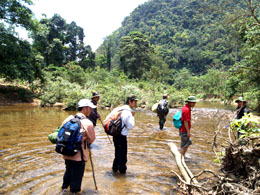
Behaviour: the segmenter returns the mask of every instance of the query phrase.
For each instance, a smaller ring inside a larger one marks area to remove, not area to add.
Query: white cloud
[[[121,23],[125,17],[129,15],[137,6],[147,1],[148,0],[72,0],[34,0],[34,5],[29,7],[34,13],[37,19],[40,19],[42,14],[46,14],[48,18],[52,17],[56,13],[60,15],[65,19],[67,23],[74,21],[81,27],[84,29],[85,37],[85,43],[92,46],[92,50],[96,50],[99,45],[103,42],[103,38],[111,33],[121,26]]]

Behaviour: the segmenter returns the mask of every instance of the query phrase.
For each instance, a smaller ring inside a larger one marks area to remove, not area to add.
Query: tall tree
[[[257,110],[260,111],[260,57],[259,53],[260,49],[260,9],[260,5],[259,1],[255,1],[247,0],[248,4],[248,14],[250,18],[246,20],[245,27],[246,28],[243,28],[241,34],[242,32],[244,42],[243,47],[241,53],[242,51],[243,60],[239,63],[237,65],[238,68],[243,69],[244,74],[249,75],[251,75],[246,77],[246,80],[248,80],[252,87],[252,91],[255,95],[257,98],[257,103],[258,105]]]
[[[32,11],[25,5],[31,5],[33,1],[29,0],[1,0],[0,3],[0,22],[3,21],[6,23],[18,25],[20,25],[27,29],[31,28],[32,26],[31,15],[32,17]]]
[[[49,19],[45,18],[40,21],[37,25],[37,29],[32,33],[32,37],[34,41],[33,44],[34,48],[41,53],[44,58],[46,66],[53,64],[57,66],[62,66],[72,61],[77,61],[82,67],[86,68],[90,66],[94,66],[94,60],[95,56],[92,51],[90,46],[84,46],[84,37],[85,37],[83,29],[74,22],[67,24],[63,18],[56,13],[52,18]]]
[[[131,78],[141,78],[141,77],[145,72],[150,70],[150,68],[152,65],[152,59],[154,52],[153,48],[150,45],[149,40],[148,42],[148,37],[140,32],[134,31],[136,32],[132,32],[127,36],[125,36],[120,39],[120,68]]]
[[[17,34],[14,30],[14,26],[21,26],[29,30],[33,29],[32,14],[31,10],[25,6],[33,3],[29,0],[1,0],[0,3],[0,76],[9,79],[17,79],[17,78],[31,82],[36,78],[42,78],[41,71],[41,64],[40,64],[37,56],[32,54],[33,52],[30,43],[27,41],[22,40],[17,37]]]

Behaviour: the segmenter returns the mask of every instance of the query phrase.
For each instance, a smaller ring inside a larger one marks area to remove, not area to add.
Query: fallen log
[[[180,153],[177,147],[174,143],[169,143],[168,146],[169,146],[172,153],[175,157],[175,160],[178,167],[180,171],[186,182],[186,183],[191,184],[191,178],[193,183],[198,184],[198,182],[194,177],[192,173],[187,166],[184,160],[184,156],[180,154]]]

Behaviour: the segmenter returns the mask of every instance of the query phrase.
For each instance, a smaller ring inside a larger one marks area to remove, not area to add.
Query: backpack
[[[112,136],[116,136],[120,135],[122,130],[125,127],[122,127],[122,120],[121,116],[122,110],[119,110],[115,112],[106,122],[104,126],[104,129],[107,134]]]
[[[167,113],[168,112],[168,108],[167,105],[168,107],[168,102],[164,99],[162,100],[160,100],[158,104],[157,111],[159,113]]]
[[[62,126],[58,127],[55,131],[54,129],[54,132],[48,135],[48,138],[52,144],[56,144],[57,140],[57,137],[58,133]]]
[[[179,110],[173,117],[173,123],[175,128],[180,129],[182,127],[182,123],[181,119],[182,115],[182,110]]]
[[[69,121],[62,126],[59,131],[57,137],[56,148],[56,152],[64,155],[71,156],[75,155],[77,152],[81,151],[81,145],[82,135],[80,132],[81,126],[80,119],[81,119],[79,116],[75,115],[74,118]]]

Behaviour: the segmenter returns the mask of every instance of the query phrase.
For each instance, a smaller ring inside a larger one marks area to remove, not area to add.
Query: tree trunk
[[[175,157],[176,162],[178,167],[186,182],[186,183],[190,184],[191,182],[191,178],[193,178],[193,175],[187,166],[184,160],[184,156],[180,154],[180,152],[178,150],[177,146],[173,143],[169,143],[168,146],[169,146],[172,153]],[[198,183],[196,179],[192,179],[193,183],[197,184]]]

